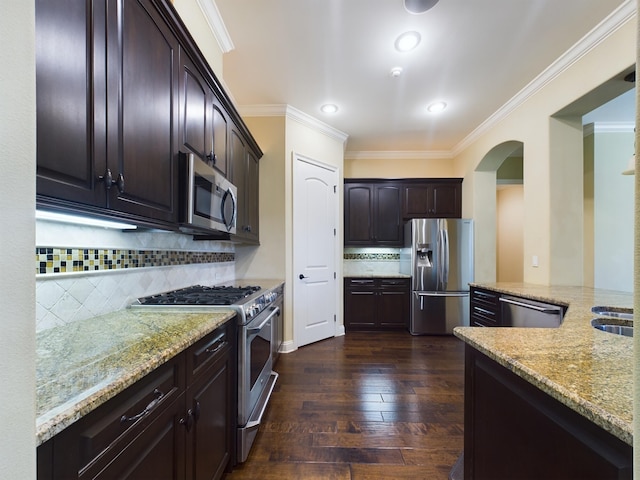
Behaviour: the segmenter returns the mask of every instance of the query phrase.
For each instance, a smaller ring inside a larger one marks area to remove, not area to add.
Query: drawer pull
[[[205,353],[210,354],[214,354],[217,352],[225,346],[227,342],[224,340],[219,340],[209,347],[205,349]]]
[[[157,396],[145,407],[143,411],[135,415],[130,417],[123,415],[120,420],[120,423],[123,424],[130,422],[134,422],[146,415],[156,407],[156,406],[165,395],[164,393],[157,389],[154,389],[153,394]]]

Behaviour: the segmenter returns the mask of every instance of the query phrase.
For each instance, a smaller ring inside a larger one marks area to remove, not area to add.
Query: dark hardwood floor
[[[282,355],[275,369],[280,376],[248,460],[227,476],[227,480],[252,479],[367,479],[447,479],[450,470],[463,449],[463,387],[464,349],[461,341],[451,336],[412,336],[406,332],[355,332],[304,347],[292,353]]]

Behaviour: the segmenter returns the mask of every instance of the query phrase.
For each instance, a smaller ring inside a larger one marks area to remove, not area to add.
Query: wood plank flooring
[[[412,336],[406,332],[355,332],[304,347],[294,352],[282,355],[275,369],[280,375],[254,445],[247,461],[227,476],[227,480],[254,479],[352,479],[356,480],[407,479],[446,480],[453,465],[463,449],[463,387],[464,349],[461,341],[451,336]]]

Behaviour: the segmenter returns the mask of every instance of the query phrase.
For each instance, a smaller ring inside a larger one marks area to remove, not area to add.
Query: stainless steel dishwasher
[[[502,295],[500,298],[502,323],[504,326],[517,327],[556,328],[561,325],[564,314],[564,309],[560,306],[522,298]]]

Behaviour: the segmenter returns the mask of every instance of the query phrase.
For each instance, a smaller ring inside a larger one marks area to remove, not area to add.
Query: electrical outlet
[[[533,255],[532,258],[532,267],[538,267],[539,265],[539,259],[537,255]]]

